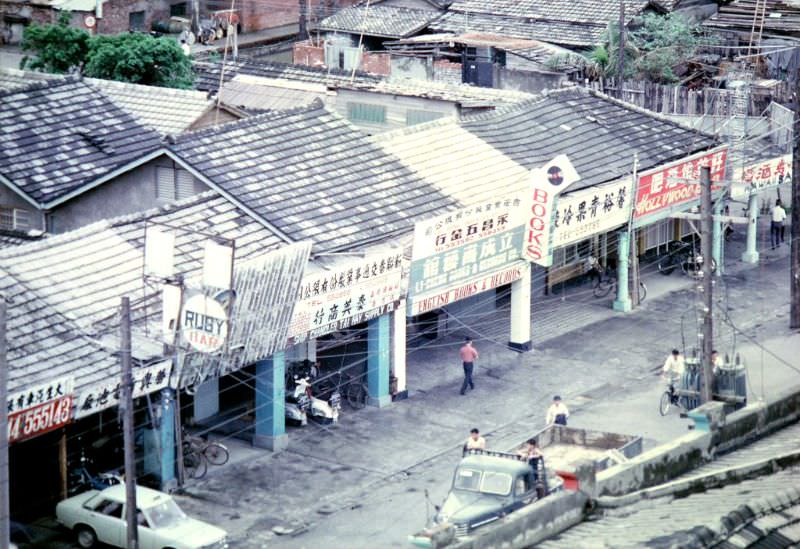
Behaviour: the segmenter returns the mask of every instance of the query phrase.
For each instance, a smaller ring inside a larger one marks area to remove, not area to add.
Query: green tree
[[[641,26],[629,34],[631,42],[638,51],[634,61],[634,67],[639,76],[656,82],[676,82],[678,78],[674,71],[675,68],[687,64],[690,58],[695,55],[698,47],[701,43],[699,36],[699,29],[680,13],[674,13],[664,16],[650,13],[645,15]]]
[[[191,88],[193,77],[190,59],[186,56],[175,40],[168,38],[155,38],[146,34],[134,33],[96,36],[91,39],[84,72],[87,76],[157,86],[179,88]]]
[[[68,12],[62,12],[57,24],[39,25],[31,25],[25,28],[23,35],[22,47],[23,51],[32,51],[36,53],[36,58],[31,58],[27,55],[21,60],[20,69],[29,68],[46,72],[63,74],[75,70],[79,70],[85,61],[89,48],[90,35],[86,31],[69,26],[70,16]]]

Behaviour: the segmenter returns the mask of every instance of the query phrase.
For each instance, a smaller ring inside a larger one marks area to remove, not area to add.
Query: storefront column
[[[758,195],[753,194],[749,197],[748,214],[748,220],[746,242],[746,249],[742,256],[742,261],[746,263],[758,263],[759,259],[759,253],[757,249],[757,230],[759,213],[758,206]]]
[[[724,272],[724,253],[722,227],[722,222],[716,219],[713,219],[712,224],[712,256],[717,266],[714,276],[721,276]],[[724,200],[718,199],[714,207],[713,212],[714,217],[721,216],[724,210]]]
[[[632,302],[630,297],[628,279],[628,270],[630,251],[630,234],[628,230],[623,230],[618,232],[618,240],[617,283],[617,296],[613,304],[613,308],[618,311],[627,312],[632,310]]]
[[[175,445],[176,437],[176,423],[177,419],[176,410],[176,396],[174,390],[168,388],[161,391],[160,414],[160,422],[158,425],[160,454],[161,452],[160,467],[161,487],[162,491],[171,491],[176,482],[176,449]]]
[[[407,320],[405,315],[407,303],[405,299],[401,299],[398,307],[392,314],[392,360],[393,372],[396,379],[396,392],[394,396],[395,400],[401,400],[407,398],[408,394],[407,386],[406,363],[406,322]]]
[[[510,334],[509,347],[514,350],[521,351],[529,351],[531,347],[531,269],[530,264],[526,264],[522,269],[522,278],[516,281],[511,283],[511,307]]]
[[[389,392],[390,358],[390,315],[386,314],[373,319],[368,322],[367,374],[368,396],[368,404],[379,407],[384,407],[391,403]]]
[[[288,445],[288,438],[285,427],[285,356],[283,352],[278,352],[268,359],[256,362],[255,367],[255,432],[252,445],[271,450],[275,452],[285,449]]]

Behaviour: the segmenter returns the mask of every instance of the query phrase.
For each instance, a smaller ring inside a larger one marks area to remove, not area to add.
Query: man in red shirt
[[[474,362],[479,356],[478,351],[473,347],[471,338],[465,336],[465,343],[460,350],[460,356],[462,360],[464,373],[464,380],[460,391],[460,395],[464,395],[469,385],[470,390],[474,389],[474,385],[472,377]]]

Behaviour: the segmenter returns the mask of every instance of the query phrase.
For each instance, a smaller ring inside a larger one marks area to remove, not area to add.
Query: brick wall
[[[462,67],[461,63],[455,63],[445,60],[435,60],[433,64],[433,80],[443,82],[454,84],[458,84],[462,83]]]
[[[325,62],[324,57],[324,48],[321,46],[316,46],[311,41],[307,40],[302,42],[297,42],[293,44],[293,63],[296,64],[317,67],[324,66]]]
[[[391,56],[387,53],[379,53],[363,52],[360,69],[366,72],[383,75],[389,75],[391,71]]]
[[[22,34],[25,24],[30,22],[38,24],[46,24],[55,22],[54,10],[48,7],[32,5],[25,3],[24,4],[17,1],[7,2],[0,0],[0,43],[19,43],[22,38]],[[7,13],[9,17],[8,21],[4,17]],[[26,21],[23,25],[22,21]]]
[[[267,9],[260,2],[244,2],[240,8],[242,32],[252,32],[263,29],[277,27],[298,22],[299,9],[297,0],[271,0]]]
[[[166,1],[130,0],[112,0],[103,3],[103,17],[97,22],[97,31],[101,34],[115,34],[130,31],[130,13],[144,12],[144,31],[150,31],[154,20],[169,20],[169,6]]]

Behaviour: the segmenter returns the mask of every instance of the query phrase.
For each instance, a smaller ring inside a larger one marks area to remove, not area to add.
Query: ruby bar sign
[[[677,209],[681,210],[700,198],[701,193],[700,178],[700,167],[709,166],[711,170],[711,182],[719,182],[724,180],[727,154],[727,149],[721,149],[663,167],[640,175],[639,180],[633,217],[638,226],[650,221],[650,217],[661,217],[665,214]],[[720,186],[714,186],[715,190]]]
[[[73,387],[74,383],[72,378],[64,378],[11,395],[7,404],[9,414],[8,419],[8,430],[9,444],[54,430],[67,424],[72,420],[73,395]]]

